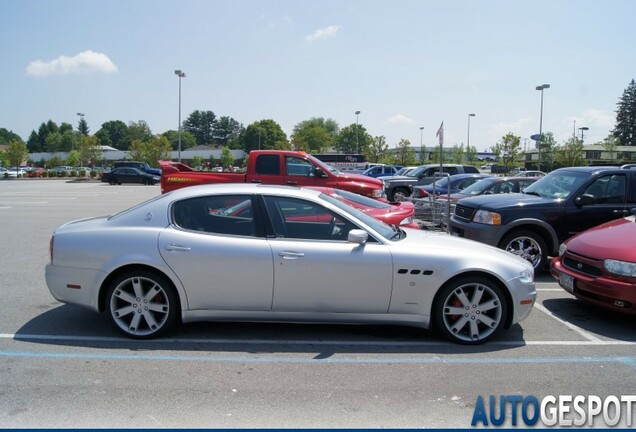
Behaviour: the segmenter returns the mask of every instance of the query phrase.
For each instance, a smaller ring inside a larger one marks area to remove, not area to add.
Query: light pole
[[[550,86],[549,84],[543,84],[536,87],[536,90],[541,91],[541,99],[540,120],[540,124],[539,139],[537,142],[538,157],[537,166],[537,170],[541,171],[540,170],[540,160],[542,141],[542,127],[543,105],[543,90],[551,87]]]
[[[186,74],[180,70],[175,70],[174,73],[178,76],[179,80],[178,107],[178,162],[181,162],[181,78],[185,78]]]
[[[355,110],[356,120],[356,153],[359,153],[359,149],[358,132],[358,117],[361,111],[357,110],[356,112]]]
[[[466,150],[468,151],[469,150],[470,142],[470,121],[471,117],[474,117],[475,115],[474,113],[470,113],[469,115],[468,113],[468,119],[467,138],[467,146]]]
[[[584,131],[590,130],[589,129],[589,127],[579,127],[581,128],[577,128],[581,131],[581,143],[583,143],[584,139]]]

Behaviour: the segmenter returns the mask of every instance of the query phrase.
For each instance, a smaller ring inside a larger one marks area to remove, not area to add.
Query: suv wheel
[[[525,259],[531,263],[535,269],[535,273],[544,269],[547,261],[547,246],[543,238],[537,233],[527,230],[519,230],[511,233],[506,236],[501,243],[500,248],[519,256]]]
[[[410,196],[410,194],[408,190],[404,188],[397,188],[393,193],[393,197],[392,197],[391,201],[395,201],[399,202],[404,201]]]

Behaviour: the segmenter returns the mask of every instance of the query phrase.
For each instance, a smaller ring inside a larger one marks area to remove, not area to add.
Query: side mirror
[[[365,230],[354,229],[348,232],[348,242],[353,243],[360,244],[364,244],[367,242],[368,238],[368,234]]]
[[[593,204],[597,201],[596,200],[592,195],[587,194],[583,194],[583,195],[576,197],[574,201],[575,205],[579,206],[579,207]]]

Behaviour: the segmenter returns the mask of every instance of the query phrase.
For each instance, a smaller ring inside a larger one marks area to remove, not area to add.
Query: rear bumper
[[[46,283],[53,297],[57,300],[61,302],[83,306],[99,312],[98,296],[100,286],[105,277],[105,273],[99,270],[85,269],[59,266],[48,264],[45,268],[45,275]]]

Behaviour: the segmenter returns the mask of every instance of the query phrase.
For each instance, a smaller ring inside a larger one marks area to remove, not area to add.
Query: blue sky
[[[544,1],[428,0],[312,0],[266,1],[120,0],[0,0],[0,57],[2,64],[0,84],[0,125],[25,138],[47,120],[77,124],[79,111],[84,113],[92,133],[108,120],[146,121],[155,134],[178,127],[178,80],[173,71],[181,68],[187,75],[182,81],[182,120],[195,109],[214,111],[217,116],[231,116],[245,125],[268,117],[279,123],[288,136],[298,122],[314,117],[332,118],[342,127],[356,122],[355,110],[360,110],[359,121],[373,136],[384,135],[391,147],[404,137],[414,145],[435,145],[437,129],[444,120],[445,145],[467,143],[468,113],[475,113],[470,122],[470,144],[486,151],[509,131],[526,139],[539,130],[540,94],[534,87],[548,82],[552,87],[544,91],[543,131],[553,132],[559,144],[572,135],[574,127],[588,126],[585,143],[603,140],[614,126],[617,101],[636,74],[636,58],[634,54],[636,2],[629,0],[548,0]]]

